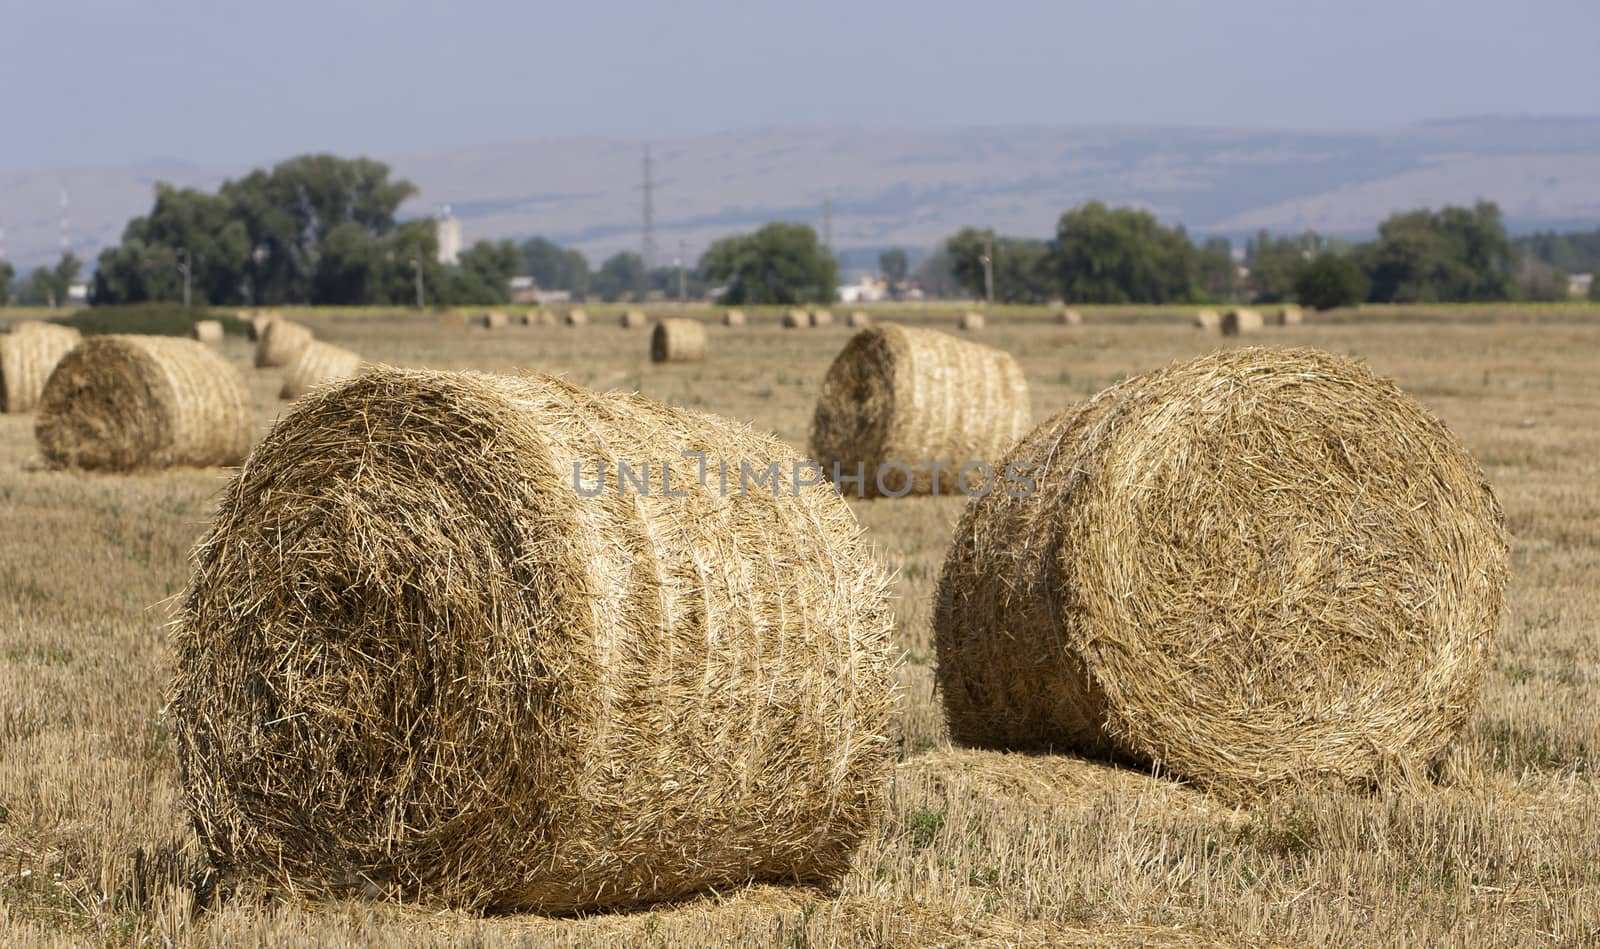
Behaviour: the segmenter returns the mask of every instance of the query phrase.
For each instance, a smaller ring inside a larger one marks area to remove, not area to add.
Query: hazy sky
[[[1600,2],[1590,0],[1344,0],[1310,3],[1287,0],[915,0],[752,0],[588,3],[509,0],[0,0],[0,168],[98,165],[157,156],[225,164],[264,161],[312,149],[383,155],[548,136],[597,135],[634,139],[735,128],[815,123],[917,127],[980,124],[1174,123],[1318,129],[1387,126],[1431,118],[1493,112],[1600,113]]]

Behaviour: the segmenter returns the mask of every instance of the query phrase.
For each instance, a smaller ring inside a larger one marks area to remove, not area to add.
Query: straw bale
[[[234,465],[242,461],[250,446],[251,430],[250,400],[244,380],[232,364],[215,350],[194,340],[159,336],[112,335],[89,337],[62,359],[46,383],[34,432],[45,460],[53,467],[123,471],[184,466]]]
[[[1302,308],[1296,305],[1289,304],[1277,308],[1272,315],[1272,323],[1276,326],[1290,326],[1302,324],[1304,320]]]
[[[958,468],[969,462],[993,463],[1028,430],[1030,415],[1029,397],[1021,368],[1009,353],[932,330],[884,323],[854,335],[829,368],[815,411],[810,441],[811,453],[831,478],[836,463],[840,471],[853,476],[862,465],[867,475],[863,491],[870,496],[932,493],[936,462],[949,466],[940,479],[940,493],[955,493]],[[899,468],[882,468],[890,462],[910,466],[910,478]],[[880,468],[884,474],[882,487],[877,482]]]
[[[809,324],[813,327],[819,327],[832,326],[834,319],[832,312],[826,309],[813,309],[809,314]]]
[[[785,314],[782,320],[782,326],[787,329],[805,328],[811,325],[810,314],[803,310],[795,309],[790,309]]]
[[[283,319],[274,319],[263,328],[257,346],[254,363],[257,368],[283,367],[292,363],[302,349],[314,339],[310,329],[299,323]]]
[[[252,342],[259,342],[260,338],[268,324],[279,317],[276,312],[267,311],[248,315],[240,313],[240,318],[246,322],[248,339]]]
[[[473,324],[483,329],[490,330],[497,330],[507,328],[510,321],[505,313],[498,311],[487,311],[477,315],[473,320]]]
[[[588,323],[589,318],[586,310],[582,308],[571,308],[566,313],[564,317],[564,323],[568,326],[582,326]]]
[[[985,317],[981,313],[969,311],[964,313],[960,318],[958,324],[958,328],[963,331],[980,331],[984,329],[985,325]]]
[[[1220,332],[1224,335],[1239,335],[1255,333],[1263,330],[1264,322],[1262,314],[1256,310],[1244,308],[1233,308],[1226,311],[1221,317],[1219,325]]]
[[[858,329],[868,328],[872,323],[871,317],[866,311],[851,311],[848,315],[846,323],[849,328]]]
[[[747,318],[744,311],[736,309],[725,310],[722,316],[722,325],[726,327],[742,327],[747,325]]]
[[[697,362],[705,359],[707,336],[704,324],[696,319],[672,318],[659,321],[652,332],[650,353],[653,362]]]
[[[1055,319],[1058,324],[1063,325],[1077,326],[1083,324],[1083,317],[1078,311],[1068,308],[1062,308],[1057,311]]]
[[[223,342],[225,335],[221,322],[216,320],[197,320],[194,325],[192,331],[192,338],[197,341],[211,345],[219,345]]]
[[[641,310],[629,308],[623,311],[619,318],[619,326],[624,329],[643,328],[649,321],[645,313]]]
[[[81,341],[80,332],[74,328],[36,321],[25,321],[14,326],[10,332],[0,337],[0,413],[23,413],[33,411],[38,402],[48,377],[59,361]]]
[[[1005,460],[1032,466],[1034,490],[974,499],[962,517],[936,593],[934,625],[938,684],[952,735],[960,743],[1010,749],[1055,749],[1138,762],[1205,786],[1249,794],[1283,782],[1357,785],[1421,775],[1470,718],[1502,608],[1508,543],[1500,509],[1482,471],[1453,435],[1409,396],[1352,359],[1309,350],[1223,350],[1126,381],[1040,425]]]
[[[1210,308],[1197,311],[1191,325],[1197,330],[1213,333],[1221,331],[1222,316],[1215,310]]]
[[[369,895],[469,909],[565,912],[671,898],[703,888],[755,880],[814,883],[836,879],[879,817],[894,750],[888,733],[895,700],[886,581],[846,503],[824,485],[794,486],[795,450],[744,425],[630,396],[597,394],[548,376],[511,377],[377,368],[299,401],[270,432],[224,495],[175,627],[171,709],[185,801],[214,865],[308,895]],[[719,490],[721,462],[778,465],[778,489]],[[650,473],[652,492],[617,491],[619,462]],[[707,481],[684,452],[704,452]],[[671,464],[671,491],[663,490],[661,464]]]
[[[363,360],[357,353],[338,346],[315,340],[301,350],[300,354],[288,369],[279,395],[281,399],[288,400],[296,399],[318,386],[352,377],[360,372]]]

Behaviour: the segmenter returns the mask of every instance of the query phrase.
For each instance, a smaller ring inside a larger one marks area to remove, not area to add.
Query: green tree
[[[19,302],[25,305],[58,307],[67,305],[71,285],[76,281],[82,269],[82,263],[71,251],[67,251],[53,268],[40,267],[31,272],[19,293]]]
[[[179,258],[174,248],[159,244],[148,244],[137,238],[126,237],[120,245],[106,249],[99,255],[99,263],[90,291],[90,301],[96,305],[139,303],[154,301],[177,301],[181,299],[181,276],[178,269]]]
[[[1008,303],[1038,303],[1048,301],[1055,293],[1055,283],[1049,245],[1042,241],[996,236],[988,229],[965,228],[945,241],[944,249],[950,257],[952,275],[957,284],[975,298],[983,299],[987,293],[984,256],[992,251],[994,294],[996,301]]]
[[[890,248],[879,253],[879,270],[887,284],[890,297],[897,300],[900,296],[902,286],[909,272],[909,261],[906,252],[900,248]]]
[[[1149,212],[1133,208],[1110,209],[1100,202],[1091,202],[1063,213],[1058,223],[1054,254],[1054,267],[1061,296],[1067,300],[1090,303],[1183,302],[1203,298],[1199,283],[1199,253],[1181,228],[1165,228]]]
[[[1380,225],[1379,238],[1367,253],[1372,300],[1382,302],[1492,301],[1508,299],[1512,286],[1512,253],[1497,204],[1480,201],[1472,208],[1446,207],[1436,212],[1427,209],[1393,214]]]
[[[589,262],[581,251],[562,247],[542,237],[534,237],[524,242],[520,247],[524,260],[525,272],[532,277],[539,288],[547,290],[569,291],[576,296],[583,296],[589,291],[590,277]]]
[[[764,226],[754,233],[719,239],[702,256],[699,268],[707,282],[726,284],[720,301],[734,305],[833,303],[837,298],[837,261],[819,245],[814,229],[806,224],[778,222]]]
[[[1365,297],[1368,291],[1367,280],[1358,263],[1349,255],[1324,252],[1313,259],[1300,269],[1294,288],[1294,293],[1299,302],[1319,310],[1358,305]]]
[[[1200,249],[1197,263],[1200,286],[1206,296],[1212,300],[1229,301],[1234,300],[1237,269],[1233,259],[1231,242],[1225,237],[1213,236],[1205,241]]]
[[[961,288],[954,275],[955,263],[946,243],[942,243],[917,267],[912,279],[925,295],[937,298],[954,296]]]
[[[1517,299],[1536,302],[1559,302],[1569,299],[1569,276],[1567,272],[1551,266],[1536,258],[1530,256],[1521,258],[1514,281],[1514,294]]]
[[[1320,253],[1322,241],[1313,231],[1297,237],[1273,238],[1264,230],[1246,245],[1246,265],[1249,271],[1248,281],[1256,300],[1262,302],[1279,302],[1293,299],[1298,279],[1310,260]]]
[[[525,263],[522,253],[512,241],[493,242],[481,240],[459,255],[457,266],[451,276],[449,297],[453,304],[492,305],[510,302],[510,279],[523,269]]]
[[[382,290],[376,295],[375,303],[410,306],[416,303],[417,271],[421,271],[424,305],[442,305],[450,302],[449,272],[438,259],[439,247],[433,221],[425,219],[407,222],[383,238],[380,270]]]
[[[646,283],[643,261],[639,254],[631,252],[619,252],[606,259],[590,281],[590,292],[608,303],[631,297]]]
[[[1594,273],[1591,278],[1588,295],[1588,299],[1592,302],[1600,302],[1600,273]]]
[[[15,277],[15,270],[13,265],[0,258],[0,306],[5,306],[9,304],[11,297],[11,285]]]

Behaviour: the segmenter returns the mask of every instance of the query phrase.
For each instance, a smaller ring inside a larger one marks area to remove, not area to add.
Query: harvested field
[[[895,573],[893,607],[904,699],[891,727],[897,763],[885,786],[885,819],[869,833],[836,891],[770,885],[724,888],[646,909],[578,917],[486,916],[373,902],[286,900],[213,882],[182,800],[166,689],[173,666],[171,599],[190,583],[190,555],[235,471],[192,468],[105,478],[46,470],[28,416],[0,415],[0,812],[0,945],[697,945],[1285,946],[1590,945],[1600,936],[1600,596],[1600,397],[1592,382],[1600,313],[1595,307],[1392,307],[1318,313],[1293,331],[1292,344],[1360,357],[1439,417],[1482,466],[1506,514],[1512,557],[1499,633],[1463,731],[1431,774],[1366,793],[1319,786],[1269,792],[1244,804],[1142,769],[1061,755],[1006,753],[953,746],[933,684],[932,594],[966,497],[848,501]],[[594,326],[558,332],[463,333],[426,314],[386,317],[295,313],[323,339],[384,365],[500,371],[547,370],[600,389],[637,389],[653,399],[745,420],[795,446],[805,445],[822,382],[847,333],[777,331],[782,310],[747,310],[756,332],[718,332],[706,362],[653,371],[643,341],[627,342],[598,308]],[[1044,420],[1139,372],[1248,342],[1191,331],[1194,308],[1082,308],[1085,324],[1066,333],[1043,308],[993,311],[982,342],[1012,353],[1025,374],[1034,417]],[[251,348],[232,336],[216,352],[246,374],[257,440],[279,413],[280,372],[250,372]],[[875,321],[951,326],[961,310],[872,308]],[[716,320],[718,309],[678,314]]]

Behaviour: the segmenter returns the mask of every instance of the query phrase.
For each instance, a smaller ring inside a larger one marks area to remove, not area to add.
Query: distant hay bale
[[[1077,326],[1083,324],[1083,316],[1076,310],[1068,308],[1061,308],[1056,313],[1055,320],[1057,324],[1062,325]]]
[[[0,413],[27,413],[35,408],[49,376],[59,361],[81,341],[78,329],[44,322],[26,321],[17,324],[10,332],[0,337]]]
[[[318,386],[352,377],[361,372],[362,358],[353,351],[320,341],[313,341],[302,349],[295,361],[289,367],[279,394],[280,399],[289,400],[296,399]]]
[[[1298,305],[1283,305],[1275,310],[1272,315],[1274,326],[1290,326],[1303,324],[1303,310]]]
[[[220,345],[226,336],[222,325],[218,320],[197,320],[192,329],[192,338],[197,341],[211,345]]]
[[[468,315],[459,311],[451,310],[440,314],[438,318],[439,325],[447,329],[456,330],[465,330],[471,324]]]
[[[251,422],[249,394],[242,376],[223,355],[195,340],[158,336],[109,335],[89,337],[65,356],[52,373],[41,398],[35,432],[42,453],[50,466],[118,471],[185,466],[233,465],[242,461],[250,446]]]
[[[497,330],[504,329],[509,325],[509,321],[505,313],[497,311],[487,311],[477,315],[473,320],[473,324],[480,328],[488,330]]]
[[[1206,332],[1216,332],[1220,331],[1222,319],[1221,315],[1214,309],[1202,309],[1196,312],[1192,322],[1193,328]]]
[[[582,326],[588,324],[588,315],[585,309],[581,308],[572,308],[567,311],[564,318],[565,325],[570,326]]]
[[[532,327],[556,326],[558,322],[554,314],[547,310],[540,309],[533,311],[525,311],[517,315],[516,322],[519,326]]]
[[[871,326],[872,321],[870,316],[866,311],[857,311],[849,312],[846,323],[849,328],[860,329]]]
[[[936,465],[942,465],[939,493],[958,493],[959,468],[968,463],[992,464],[1028,430],[1030,415],[1029,397],[1021,368],[1008,353],[932,330],[885,323],[855,334],[836,358],[826,375],[814,414],[810,443],[811,454],[831,478],[836,466],[847,478],[864,471],[865,480],[857,493],[878,497],[932,493]]]
[[[1020,498],[1000,492],[968,503],[935,596],[937,679],[953,738],[965,744],[1022,749],[1052,748],[1135,760],[1203,785],[1243,790],[1303,780],[1359,785],[1419,770],[1440,755],[1470,717],[1503,602],[1508,549],[1502,514],[1483,473],[1455,436],[1400,389],[1349,358],[1314,351],[1250,348],[1220,351],[1128,380],[1040,425],[1005,460],[1030,467],[1035,488]]]
[[[786,312],[782,320],[782,326],[787,329],[805,328],[811,325],[810,315],[805,310],[791,309]]]
[[[707,336],[704,324],[695,319],[673,318],[659,321],[651,335],[651,358],[653,362],[697,362],[705,359]]]
[[[260,338],[268,324],[279,318],[277,313],[268,311],[247,316],[240,314],[241,318],[246,322],[247,330],[247,336],[250,342],[259,342]]]
[[[637,309],[627,309],[619,316],[619,324],[621,328],[626,329],[643,328],[649,321],[645,313]]]
[[[312,331],[301,324],[283,319],[276,319],[267,324],[262,331],[257,346],[254,363],[257,368],[283,367],[289,365],[313,339]]]
[[[1261,331],[1264,325],[1262,314],[1257,310],[1242,308],[1233,308],[1228,310],[1222,315],[1219,325],[1220,332],[1224,335],[1240,335],[1254,333]]]
[[[747,318],[744,311],[736,309],[725,310],[722,316],[722,325],[726,327],[742,327],[747,325]]]
[[[813,309],[809,315],[809,322],[812,327],[822,327],[831,326],[834,321],[833,313],[826,309]]]
[[[984,329],[985,325],[985,317],[980,313],[969,311],[962,314],[958,322],[958,329],[965,331],[980,331]]]
[[[886,581],[846,503],[825,486],[795,487],[796,451],[741,424],[629,396],[595,394],[547,376],[509,377],[378,368],[294,404],[224,494],[176,625],[171,713],[185,803],[215,864],[229,874],[316,895],[374,895],[434,906],[557,913],[667,899],[708,887],[759,881],[818,883],[838,878],[879,816],[891,767],[894,682]],[[724,461],[736,483],[741,464],[778,472],[773,486],[718,490]],[[633,476],[651,482],[644,504]]]

